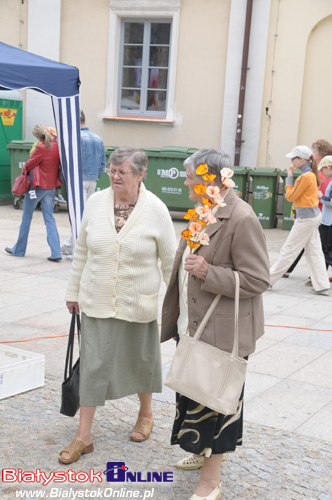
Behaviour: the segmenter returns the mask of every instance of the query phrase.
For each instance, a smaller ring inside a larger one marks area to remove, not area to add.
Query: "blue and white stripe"
[[[75,243],[78,236],[84,206],[83,195],[83,189],[81,161],[80,114],[79,95],[71,97],[59,98],[52,96],[53,109],[58,137],[59,151],[65,184],[68,210],[72,229],[73,242]]]

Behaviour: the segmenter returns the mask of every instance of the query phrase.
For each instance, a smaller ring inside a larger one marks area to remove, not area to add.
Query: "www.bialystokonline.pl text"
[[[128,499],[133,498],[146,500],[154,498],[154,492],[155,488],[151,488],[151,490],[142,491],[134,489],[128,489],[124,487],[118,489],[110,488],[106,488],[104,489],[98,488],[94,490],[84,489],[79,490],[71,488],[56,488],[54,487],[47,491],[43,490],[22,490],[16,491],[16,498],[23,498],[27,499],[31,498],[60,499],[64,498],[72,500],[86,498],[108,498],[112,499],[115,498]]]

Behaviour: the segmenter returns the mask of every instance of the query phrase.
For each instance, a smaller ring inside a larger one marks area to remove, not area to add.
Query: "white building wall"
[[[28,7],[28,30],[27,51],[58,62],[60,58],[60,40],[61,0],[54,0],[50,1],[40,0],[29,0]],[[32,90],[28,90],[26,99],[25,128],[25,138],[32,138],[32,130],[36,124],[43,124],[47,126],[54,126],[54,121],[51,100],[50,96]]]
[[[257,164],[261,119],[262,95],[263,91],[267,45],[268,40],[271,0],[255,0],[253,4],[248,62],[249,69],[247,75],[245,101],[243,117],[242,143],[241,150],[240,165],[255,168]],[[236,131],[240,84],[243,47],[247,0],[232,0],[229,29],[228,47],[222,128],[221,146],[234,160]]]
[[[244,116],[242,138],[243,141],[241,150],[240,165],[247,166],[253,168],[263,166],[257,164],[259,147],[261,123],[261,116],[264,82],[266,58],[268,41],[271,0],[257,0],[253,1],[252,21],[250,39],[250,45],[248,61],[248,65],[249,69],[247,77],[246,93],[244,109]]]
[[[270,26],[270,41],[266,66],[259,156],[259,165],[271,168],[287,169],[289,162],[285,155],[297,144],[306,143],[309,147],[316,139],[326,139],[331,142],[330,125],[327,129],[321,127],[322,122],[317,126],[318,116],[325,115],[329,112],[329,100],[330,92],[326,95],[320,81],[323,77],[329,81],[330,75],[330,65],[326,63],[329,52],[330,37],[325,31],[325,25],[332,14],[332,2],[328,0],[313,1],[309,0],[278,1],[274,0]],[[315,47],[315,54],[317,58],[314,67],[310,66],[313,55],[312,53],[317,35],[319,35],[319,47]],[[319,111],[316,116],[308,116],[309,109],[316,106]],[[264,108],[267,104],[269,108],[269,116],[265,115]],[[320,101],[316,101],[318,92]],[[327,32],[331,26],[326,25]],[[299,28],[294,31],[294,25]],[[313,37],[310,43],[312,33]]]

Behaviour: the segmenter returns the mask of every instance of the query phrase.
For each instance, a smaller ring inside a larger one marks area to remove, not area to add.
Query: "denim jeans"
[[[51,250],[51,258],[57,258],[61,257],[60,248],[60,242],[55,220],[53,216],[55,189],[43,189],[40,187],[35,188],[36,198],[30,200],[29,193],[25,194],[22,220],[19,231],[18,240],[11,250],[17,256],[23,257],[25,255],[27,246],[30,227],[34,210],[40,201],[43,216],[47,232],[47,241]]]

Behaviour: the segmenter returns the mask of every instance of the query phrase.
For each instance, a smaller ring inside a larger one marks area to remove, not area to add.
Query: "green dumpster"
[[[237,196],[246,201],[248,201],[249,174],[251,169],[247,167],[239,167],[235,166],[231,168],[234,170],[234,174],[232,177],[233,182],[234,180],[235,185],[233,189]]]
[[[109,159],[111,155],[117,147],[115,146],[106,146],[105,148],[106,164],[106,168],[108,168]]]
[[[195,207],[195,202],[190,202],[188,189],[184,184],[186,172],[183,166],[183,161],[198,149],[182,147],[163,147],[161,148],[145,148],[144,150],[148,157],[148,166],[147,177],[145,181],[146,187],[162,200],[170,210],[175,211],[185,212],[190,208]]]
[[[261,224],[264,229],[269,229],[277,226],[276,210],[277,196],[277,183],[279,180],[279,169],[256,169],[249,171],[253,181],[253,186],[252,207]]]
[[[22,140],[22,98],[18,91],[10,90],[7,91],[0,91],[0,198],[12,198],[11,189],[12,185],[11,170],[11,158],[7,147],[12,140]]]
[[[285,194],[285,181],[288,175],[287,171],[282,171],[280,175],[280,176],[283,180],[283,204],[282,225],[282,229],[286,230],[290,230],[292,227],[294,222],[291,214],[292,202],[288,202],[286,199]],[[301,170],[296,170],[298,171],[294,171],[294,184],[297,177],[301,176]]]
[[[109,187],[110,185],[109,175],[105,172],[104,172],[99,179],[97,183],[96,189],[97,191],[105,189]],[[110,155],[111,155],[116,148],[117,147],[111,146],[107,146],[106,148],[105,146],[106,165],[106,169],[108,168],[108,164]]]
[[[7,149],[10,155],[11,163],[11,184],[12,186],[16,177],[21,174],[22,168],[30,156],[30,151],[35,141],[33,140],[13,140],[8,144]]]
[[[99,179],[96,186],[96,191],[99,191],[108,188],[110,185],[109,175],[105,172],[104,172]]]
[[[7,149],[10,155],[11,165],[11,186],[13,185],[14,181],[22,172],[22,168],[27,160],[28,160],[30,155],[30,151],[35,141],[33,140],[13,140],[7,145]],[[17,210],[21,207],[20,197],[14,196],[14,206]]]

